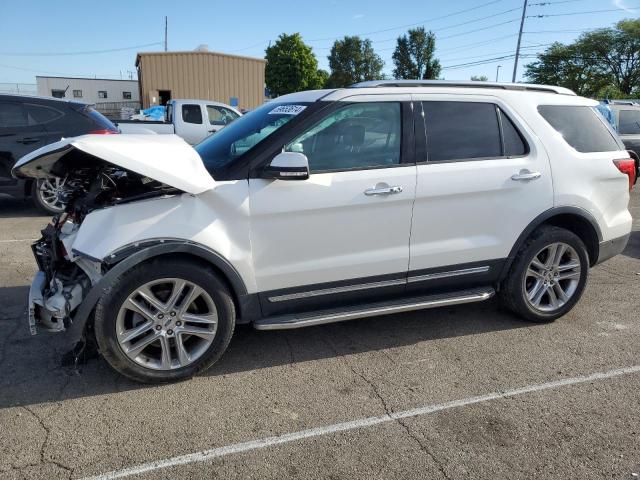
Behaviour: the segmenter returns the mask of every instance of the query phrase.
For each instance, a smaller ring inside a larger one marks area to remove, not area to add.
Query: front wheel
[[[585,288],[589,269],[589,258],[584,244],[578,236],[568,230],[552,226],[543,226],[534,232],[520,249],[502,286],[500,296],[503,304],[513,312],[530,321],[539,322],[550,322],[566,314],[579,300]]]
[[[54,178],[39,179],[33,182],[32,191],[32,197],[36,206],[47,213],[55,215],[64,211],[65,205],[61,202],[59,197],[61,190],[64,186],[65,180],[56,177]]]
[[[118,278],[96,305],[95,328],[97,342],[101,353],[112,367],[127,377],[146,383],[163,383],[188,378],[210,367],[222,356],[230,341],[235,325],[235,312],[233,300],[227,288],[212,271],[193,261],[185,260],[162,260],[158,259],[135,267]]]

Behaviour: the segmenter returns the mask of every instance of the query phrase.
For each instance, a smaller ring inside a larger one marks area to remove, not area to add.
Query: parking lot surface
[[[0,479],[106,478],[328,478],[504,479],[525,478],[634,479],[640,475],[640,189],[636,187],[631,201],[635,227],[625,253],[592,270],[586,294],[570,314],[551,324],[528,324],[500,310],[494,302],[367,319],[287,332],[262,332],[239,326],[227,354],[210,371],[189,381],[165,386],[141,386],[114,373],[102,359],[91,359],[78,370],[61,366],[60,336],[48,334],[29,335],[25,315],[28,286],[36,267],[29,246],[48,219],[23,202],[0,197],[0,466]]]

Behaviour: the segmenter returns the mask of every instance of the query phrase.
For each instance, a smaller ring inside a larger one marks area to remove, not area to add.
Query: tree
[[[434,58],[435,46],[435,36],[431,31],[427,32],[422,26],[417,28],[408,30],[407,34],[398,37],[396,47],[392,56],[395,67],[393,73],[395,78],[402,79],[436,79],[440,75],[441,67],[439,60]]]
[[[472,81],[479,81],[484,82],[488,81],[488,77],[485,75],[478,76],[474,75],[469,79]]]
[[[320,88],[323,84],[324,77],[319,73],[317,60],[311,48],[303,42],[300,33],[289,35],[283,33],[278,37],[277,41],[266,49],[265,83],[271,94],[276,96],[304,90]]]
[[[341,40],[335,41],[328,56],[329,64],[331,71],[327,81],[327,87],[334,88],[346,87],[354,83],[370,80],[374,80],[382,78],[382,70],[384,63],[380,57],[374,51],[370,40],[367,39],[363,40],[357,36],[346,36]]]
[[[318,86],[315,88],[323,88],[327,83],[329,77],[329,73],[326,70],[320,69],[317,72]]]
[[[624,20],[617,23],[615,28],[605,28],[582,34],[576,42],[566,45],[556,42],[539,55],[536,61],[526,66],[525,76],[530,82],[557,85],[569,88],[583,96],[595,96],[604,89],[611,87],[625,95],[640,94],[640,20]]]

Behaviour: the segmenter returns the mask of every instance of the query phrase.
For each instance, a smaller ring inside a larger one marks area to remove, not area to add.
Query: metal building
[[[161,105],[172,99],[197,99],[218,101],[242,109],[253,109],[263,104],[265,100],[265,59],[233,55],[209,51],[205,49],[199,49],[195,51],[171,52],[151,52],[137,53],[136,64],[140,86],[140,95],[144,109],[152,105]]]

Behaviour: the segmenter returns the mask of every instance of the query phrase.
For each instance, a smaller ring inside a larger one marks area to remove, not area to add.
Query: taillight
[[[118,134],[120,133],[116,130],[102,129],[96,129],[98,130],[93,130],[87,133],[92,134],[100,134],[105,135],[114,134]]]
[[[613,162],[620,171],[628,176],[629,182],[629,189],[631,190],[636,180],[636,170],[635,159],[630,158],[623,159],[613,160]]]

